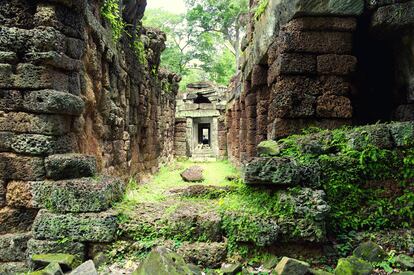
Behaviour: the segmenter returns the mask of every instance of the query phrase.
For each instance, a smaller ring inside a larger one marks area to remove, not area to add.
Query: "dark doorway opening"
[[[206,97],[201,94],[198,94],[197,98],[194,99],[194,103],[197,104],[208,104],[212,102]]]
[[[210,145],[211,137],[210,124],[206,123],[202,123],[204,124],[199,124],[198,129],[198,143],[201,144],[206,145]]]
[[[395,67],[394,48],[391,40],[379,40],[378,36],[371,33],[369,28],[371,16],[367,15],[360,19],[354,41],[355,49],[355,53],[358,59],[358,70],[355,81],[357,93],[353,94],[354,112],[355,124],[371,124],[379,121],[384,122],[391,120],[398,101],[398,96],[395,92]]]

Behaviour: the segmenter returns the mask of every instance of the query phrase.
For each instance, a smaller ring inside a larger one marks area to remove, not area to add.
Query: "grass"
[[[150,182],[143,184],[137,184],[135,180],[131,178],[128,190],[125,195],[123,201],[118,205],[122,206],[135,205],[139,203],[157,202],[165,200],[167,196],[165,191],[186,187],[195,184],[222,186],[227,186],[235,183],[226,180],[226,176],[237,175],[238,171],[227,161],[222,161],[203,163],[195,163],[188,161],[178,161],[170,166],[162,167],[158,173],[152,178]],[[204,169],[203,173],[205,180],[201,183],[189,183],[182,180],[180,173],[182,173],[185,169],[195,165],[200,166]]]

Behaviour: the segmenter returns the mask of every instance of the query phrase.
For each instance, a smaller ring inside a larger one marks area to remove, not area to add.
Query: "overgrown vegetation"
[[[102,6],[101,10],[101,14],[107,21],[110,25],[112,30],[113,40],[116,42],[120,41],[119,40],[122,36],[124,32],[126,25],[126,24],[123,19],[119,12],[120,11],[119,4],[119,0],[105,0]]]

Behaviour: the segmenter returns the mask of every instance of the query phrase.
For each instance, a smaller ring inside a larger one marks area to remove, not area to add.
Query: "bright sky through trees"
[[[185,5],[184,0],[148,0],[147,7],[149,9],[157,9],[159,8],[164,10],[170,12],[170,13],[181,14],[185,13],[186,9]]]

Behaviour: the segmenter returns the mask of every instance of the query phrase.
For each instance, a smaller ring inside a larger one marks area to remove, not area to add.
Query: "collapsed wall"
[[[94,251],[92,243],[109,242],[116,236],[116,215],[107,209],[122,195],[124,183],[116,178],[97,175],[106,174],[127,178],[131,175],[154,172],[160,164],[170,161],[173,155],[175,114],[175,98],[178,88],[179,77],[158,69],[161,52],[164,48],[165,35],[158,31],[144,28],[138,38],[144,46],[145,52],[138,53],[142,58],[130,47],[131,42],[125,37],[120,44],[113,41],[111,30],[101,15],[101,1],[55,1],[1,0],[0,5],[0,230],[0,273],[26,270],[26,254],[53,252],[70,252],[82,259]]]
[[[413,1],[366,1],[361,0],[341,1],[284,1],[270,0],[263,10],[264,1],[250,1],[251,12],[247,33],[242,46],[243,52],[240,63],[241,72],[230,86],[230,100],[226,111],[228,153],[233,162],[247,161],[256,155],[256,146],[262,141],[268,139],[279,139],[295,133],[311,126],[327,129],[337,128],[343,125],[374,123],[379,120],[410,120],[412,104],[412,67],[412,45],[413,7]],[[386,62],[374,62],[374,60],[392,60],[392,65]],[[382,46],[377,49],[380,44],[386,43],[389,47]]]

